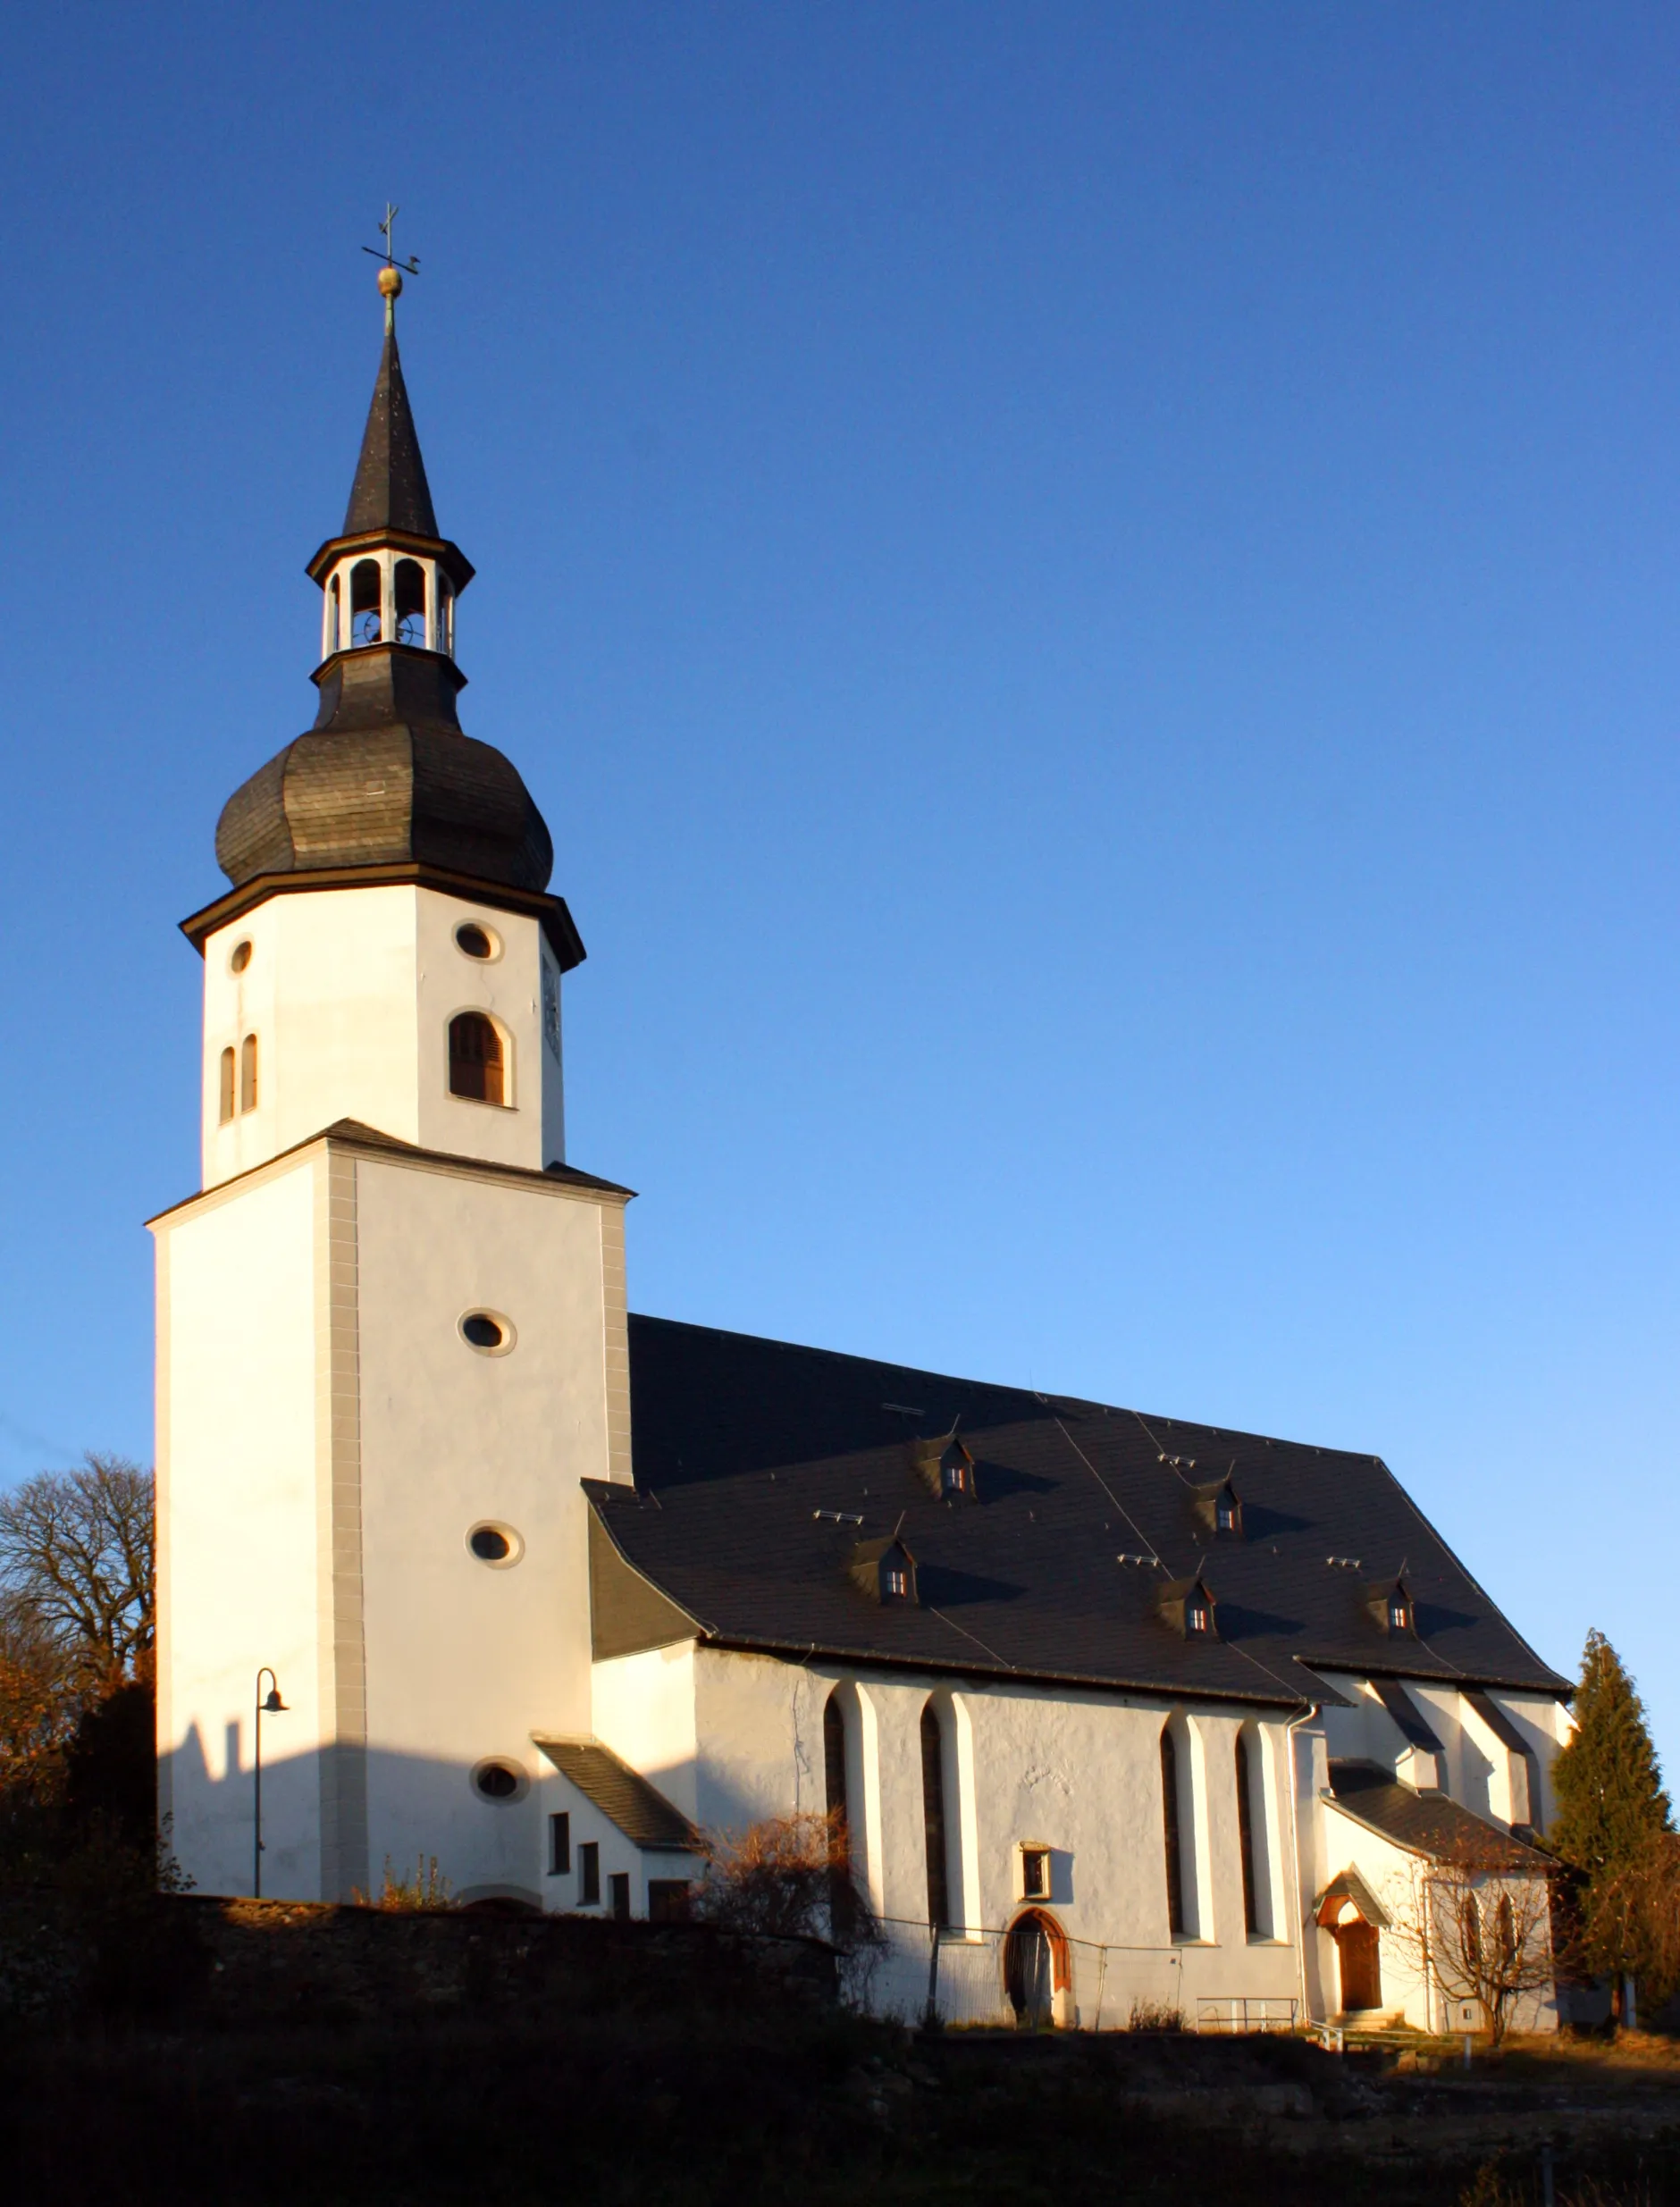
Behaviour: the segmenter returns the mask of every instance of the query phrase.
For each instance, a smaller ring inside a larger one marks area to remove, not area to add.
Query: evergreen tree
[[[1587,1636],[1575,1709],[1577,1728],[1553,1764],[1552,1779],[1558,1809],[1547,1838],[1552,1849],[1578,1876],[1579,1959],[1592,1971],[1639,1973],[1654,1960],[1647,1909],[1630,1903],[1630,1896],[1643,1892],[1673,1826],[1670,1808],[1639,1695],[1630,1676],[1605,1637],[1594,1629]]]
[[[1575,1708],[1576,1730],[1554,1763],[1552,1775],[1558,1809],[1549,1837],[1555,1852],[1591,1880],[1624,1868],[1643,1854],[1658,1835],[1671,1828],[1670,1810],[1638,1691],[1611,1646],[1595,1629],[1588,1633]]]

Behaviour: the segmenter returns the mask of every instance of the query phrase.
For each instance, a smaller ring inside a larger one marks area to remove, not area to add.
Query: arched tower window
[[[256,1034],[248,1034],[244,1038],[240,1048],[239,1069],[239,1109],[242,1113],[256,1109],[258,1098],[258,1045]]]
[[[236,1053],[231,1045],[221,1052],[219,1072],[219,1117],[222,1123],[229,1122],[235,1114],[236,1080]]]
[[[1234,1744],[1235,1775],[1245,1928],[1248,1936],[1255,1937],[1261,1928],[1256,1872],[1253,1808],[1253,1772],[1247,1734],[1239,1730]]]
[[[1184,1936],[1186,1930],[1179,1754],[1170,1724],[1162,1728],[1160,1754],[1165,1871],[1170,1932],[1175,1936]]]
[[[946,1928],[950,1921],[942,1731],[937,1713],[931,1700],[924,1706],[920,1720],[920,1744],[928,1917],[929,1925],[937,1930]]]
[[[340,625],[341,589],[340,576],[334,574],[323,595],[323,611],[322,655],[324,659],[340,648],[341,634]]]
[[[406,557],[396,563],[393,579],[397,642],[423,649],[426,643],[425,604],[425,572],[418,561]]]
[[[452,656],[454,649],[453,610],[454,593],[450,584],[441,572],[434,570],[435,602],[435,639],[433,648],[445,655]]]
[[[449,1024],[449,1092],[458,1096],[500,1105],[504,1103],[504,1055],[501,1037],[492,1020],[482,1013],[468,1011],[456,1016]]]
[[[380,563],[373,558],[357,561],[350,573],[351,645],[363,647],[382,641],[382,577]]]

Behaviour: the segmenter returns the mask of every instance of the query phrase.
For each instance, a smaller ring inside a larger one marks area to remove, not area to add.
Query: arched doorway
[[[1070,1954],[1064,1933],[1047,1912],[1035,1909],[1023,1911],[1010,1928],[1004,1951],[1005,1985],[1019,2028],[1039,2029],[1069,2019],[1066,2013],[1071,1988]]]

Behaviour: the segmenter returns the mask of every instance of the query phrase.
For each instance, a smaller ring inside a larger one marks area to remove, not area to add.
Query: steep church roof
[[[1288,1705],[1323,1698],[1308,1666],[1565,1693],[1568,1683],[1540,1660],[1459,1563],[1379,1459],[635,1315],[630,1331],[634,1488],[584,1482],[617,1570],[651,1586],[704,1637],[730,1645],[911,1666]],[[849,1570],[857,1542],[898,1533],[917,1561],[915,1600],[885,1605],[861,1593]],[[917,1440],[950,1431],[957,1421],[975,1460],[973,1499],[936,1499],[921,1475]],[[1218,1638],[1186,1639],[1161,1617],[1159,1587],[1198,1573],[1218,1602]],[[1398,1643],[1375,1624],[1364,1599],[1364,1579],[1402,1565],[1416,1603],[1416,1633]],[[1243,1538],[1217,1539],[1196,1505],[1202,1483],[1230,1470],[1243,1497]],[[672,1610],[650,1604],[656,1637],[673,1638]]]

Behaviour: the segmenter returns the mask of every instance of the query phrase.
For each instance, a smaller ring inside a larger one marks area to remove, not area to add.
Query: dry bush
[[[1185,2027],[1182,2011],[1172,2003],[1139,1998],[1133,2001],[1126,2029],[1135,2033],[1181,2033]]]
[[[883,1944],[883,1935],[853,1869],[844,1817],[835,1815],[802,1814],[760,1821],[735,1834],[702,1834],[703,1876],[693,1908],[697,1918],[727,1929],[771,1936],[822,1938],[844,1951]]]
[[[447,1913],[455,1908],[449,1880],[441,1873],[437,1857],[419,1857],[413,1875],[394,1873],[391,1857],[386,1857],[382,1889],[371,1901],[359,1889],[353,1889],[353,1904],[394,1913]]]

